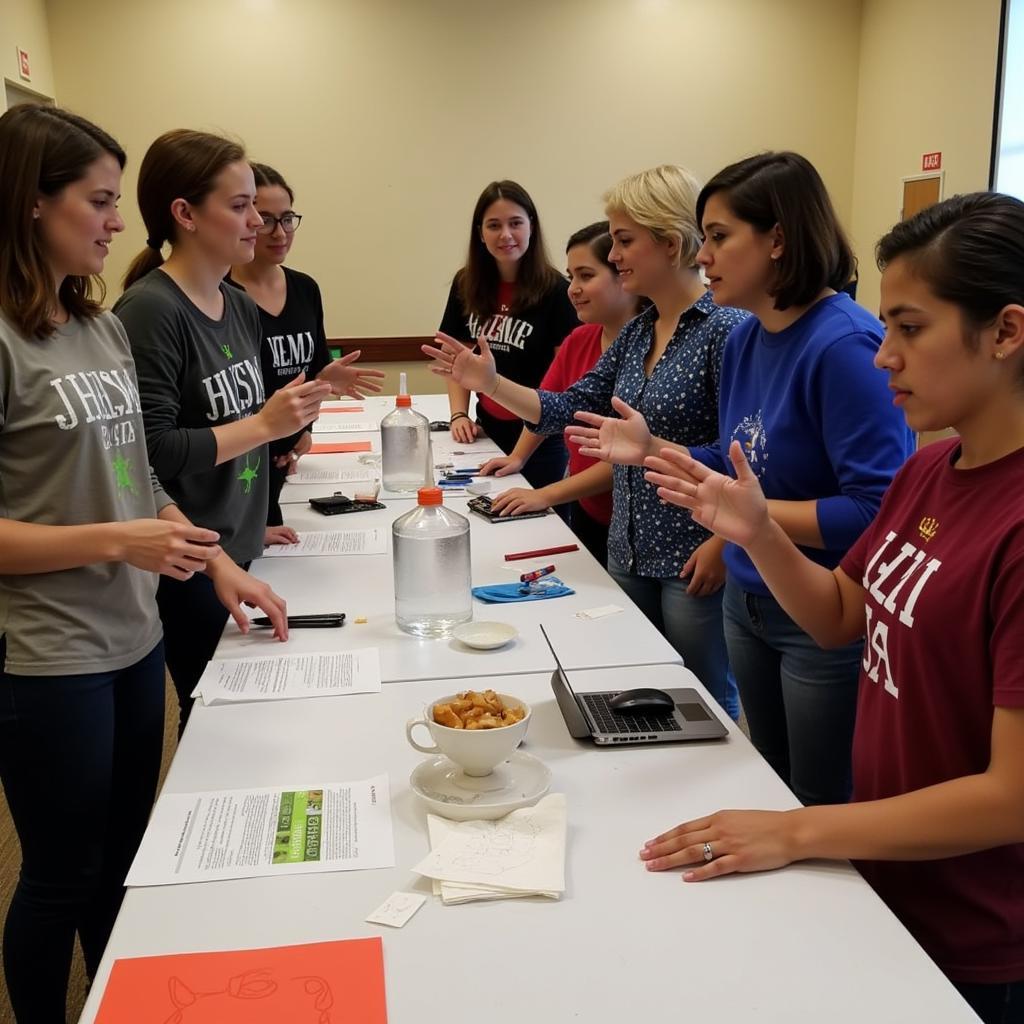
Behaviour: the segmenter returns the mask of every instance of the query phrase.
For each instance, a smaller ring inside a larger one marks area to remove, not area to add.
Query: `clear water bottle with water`
[[[384,489],[395,492],[415,492],[434,483],[430,451],[429,420],[411,408],[411,396],[406,391],[406,374],[402,373],[400,379],[400,392],[396,397],[396,408],[381,419],[381,474]]]
[[[472,619],[470,544],[470,525],[466,517],[444,507],[442,491],[436,487],[427,487],[418,491],[418,506],[393,522],[393,553],[397,624],[405,632],[422,637],[447,637],[456,625]]]

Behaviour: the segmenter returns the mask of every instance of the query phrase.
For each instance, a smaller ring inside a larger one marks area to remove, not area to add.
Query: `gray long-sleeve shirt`
[[[67,526],[150,518],[171,501],[149,469],[140,400],[127,338],[117,319],[107,312],[93,319],[73,319],[45,339],[27,339],[0,313],[0,517],[47,526]],[[157,576],[118,561],[51,572],[0,576],[0,634],[7,634],[6,672],[17,675],[73,675],[120,670],[145,657],[161,639],[161,628],[155,602]]]
[[[241,289],[221,285],[225,308],[221,320],[213,320],[201,312],[167,274],[156,269],[131,286],[113,307],[127,331],[137,368],[150,461],[163,486],[195,524],[221,533],[220,544],[235,562],[246,563],[262,554],[268,497],[269,456],[266,444],[216,466],[217,442],[211,428],[255,415],[266,401],[260,363],[261,336],[258,307]]]

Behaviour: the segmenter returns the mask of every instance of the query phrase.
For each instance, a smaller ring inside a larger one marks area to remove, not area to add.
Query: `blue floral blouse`
[[[718,404],[721,362],[727,335],[749,315],[741,310],[717,306],[707,293],[683,313],[667,347],[648,379],[643,363],[654,341],[656,311],[652,306],[629,322],[593,369],[565,392],[539,391],[541,418],[531,429],[542,434],[559,433],[572,421],[577,410],[612,415],[611,399],[615,395],[642,413],[653,435],[685,446],[709,444],[718,438]],[[676,578],[692,552],[711,535],[692,520],[689,511],[661,502],[654,487],[643,479],[644,467],[616,465],[613,476],[613,512],[609,534],[609,554],[625,570],[644,577]]]

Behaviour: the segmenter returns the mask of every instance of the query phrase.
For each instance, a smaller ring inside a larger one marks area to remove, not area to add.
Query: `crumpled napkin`
[[[525,601],[543,600],[571,595],[576,592],[555,576],[548,576],[539,584],[534,584],[529,594],[520,593],[521,582],[479,586],[472,589],[473,596],[487,603],[509,603]]]
[[[549,794],[533,807],[519,809],[495,821],[454,821],[428,814],[431,853],[412,869],[433,880],[434,895],[439,895],[445,905],[537,895],[558,899],[565,890],[564,874],[567,825],[565,794]]]

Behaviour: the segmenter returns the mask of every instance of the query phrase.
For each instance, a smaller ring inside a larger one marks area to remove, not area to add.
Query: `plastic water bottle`
[[[456,625],[472,619],[470,525],[466,517],[444,507],[442,490],[436,487],[419,489],[417,507],[395,520],[392,526],[397,625],[405,632],[422,637],[447,637]]]
[[[381,419],[381,468],[383,488],[395,492],[415,492],[434,483],[432,462],[430,452],[429,420],[411,407],[411,396],[406,392],[406,373],[401,373],[400,378],[400,392],[396,397],[396,408]]]

